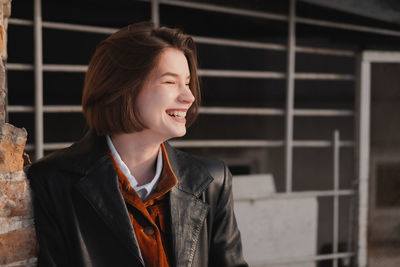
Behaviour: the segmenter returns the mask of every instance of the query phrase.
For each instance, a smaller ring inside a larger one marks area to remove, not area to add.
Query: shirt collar
[[[131,173],[129,169],[125,163],[124,163],[112,142],[111,138],[108,136],[106,136],[107,144],[110,150],[115,161],[120,169],[128,180],[131,186],[138,194],[142,200],[146,199],[151,193],[155,187],[161,175],[163,164],[161,147],[159,150],[157,158],[156,167],[156,172],[154,177],[149,183],[139,186],[137,185],[138,183],[135,177]],[[145,191],[143,194],[143,188]]]

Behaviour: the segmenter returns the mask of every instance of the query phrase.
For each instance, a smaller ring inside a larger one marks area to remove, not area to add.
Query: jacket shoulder
[[[189,178],[181,181],[182,188],[202,188],[203,190],[190,190],[197,195],[201,191],[208,189],[214,189],[219,190],[225,185],[227,180],[230,176],[230,173],[226,165],[223,161],[217,160],[195,155],[190,154],[169,146],[168,150],[172,152],[167,154],[172,155],[172,160],[170,157],[170,160],[179,162],[179,168],[173,170],[180,176]]]

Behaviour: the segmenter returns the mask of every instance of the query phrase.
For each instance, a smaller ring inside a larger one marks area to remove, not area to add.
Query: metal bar
[[[324,55],[340,56],[347,57],[353,57],[357,54],[353,51],[347,50],[334,49],[318,48],[314,47],[310,47],[296,46],[296,52],[299,53],[319,54]]]
[[[281,72],[263,71],[230,70],[199,69],[198,72],[199,76],[206,77],[246,78],[255,78],[278,79],[284,79],[286,76],[286,74]],[[353,80],[355,76],[344,74],[320,73],[295,73],[294,75],[295,79],[322,80]],[[83,73],[87,71],[87,65],[76,65],[54,64],[46,64],[42,66],[44,71],[53,72],[83,72]],[[34,68],[29,64],[7,63],[8,70],[31,70]]]
[[[296,73],[295,76],[296,79],[309,80],[354,80],[354,76],[352,75],[346,74],[342,74],[322,73]]]
[[[170,144],[176,147],[194,147],[192,148],[199,147],[280,147],[284,145],[284,141],[275,140],[271,141],[259,140],[191,140],[189,141],[183,140],[181,141],[169,141]]]
[[[34,24],[32,20],[23,19],[15,18],[9,18],[8,23],[11,25],[29,26],[33,26]]]
[[[254,71],[232,70],[223,70],[199,69],[198,71],[198,75],[204,77],[221,77],[242,78],[259,78],[278,79],[282,79],[286,77],[285,73],[278,72],[264,71]]]
[[[331,141],[317,140],[297,140],[293,141],[293,146],[297,148],[316,147],[316,148],[319,147],[321,148],[326,147],[330,147],[332,146],[332,142]],[[352,141],[341,141],[340,143],[340,147],[350,147],[354,146],[354,142]]]
[[[42,25],[41,4],[41,0],[35,0],[34,3],[34,64],[35,86],[35,156],[36,160],[42,157],[44,148],[43,147],[44,138],[43,117],[43,73],[42,38]]]
[[[86,72],[87,70],[87,65],[70,65],[52,64],[47,64],[43,65],[43,71],[54,72]]]
[[[47,105],[49,106],[44,106],[44,112],[49,113],[81,113],[82,111],[82,106],[78,105],[72,106],[73,105],[67,106],[51,106]]]
[[[286,107],[285,120],[286,118],[285,127],[285,170],[286,192],[292,192],[292,179],[293,157],[293,138],[294,98],[295,90],[294,86],[295,76],[295,41],[296,36],[295,27],[296,5],[296,0],[290,0],[289,5],[289,11],[288,34],[287,65],[286,88]]]
[[[197,43],[227,46],[258,49],[268,50],[285,51],[286,49],[286,45],[267,43],[248,41],[237,40],[231,39],[226,39],[210,37],[206,37],[194,36],[194,41]],[[350,50],[332,49],[320,48],[312,47],[296,46],[295,51],[298,53],[319,54],[324,55],[342,56],[347,57],[355,57],[355,52]]]
[[[357,129],[356,162],[356,173],[358,180],[358,241],[357,262],[359,267],[367,267],[367,244],[368,222],[368,199],[369,177],[369,164],[370,142],[370,102],[371,94],[370,90],[371,68],[371,63],[363,59],[363,55],[359,59],[357,72],[359,76],[357,90]]]
[[[58,22],[42,21],[42,27],[45,28],[73,31],[92,33],[107,34],[111,34],[117,31],[118,29],[116,28],[104,27],[85,25],[78,24],[62,23]],[[12,18],[9,19],[9,24],[14,25],[29,26],[33,26],[33,21],[24,19]]]
[[[151,0],[151,19],[154,24],[155,27],[159,27],[160,25],[159,5],[159,0]]]
[[[34,65],[30,64],[13,63],[6,63],[7,70],[11,70],[24,71],[29,71],[34,70]]]
[[[339,148],[340,150],[340,138],[339,131],[335,129],[333,136],[333,177],[334,191],[333,216],[333,254],[338,254],[339,232],[339,196],[335,193],[339,192],[339,169],[340,165],[339,159],[340,153]],[[338,267],[338,260],[334,258],[333,263],[333,267]]]
[[[117,31],[119,29],[115,28],[93,26],[77,24],[73,24],[56,22],[43,21],[43,27],[46,28],[61,30],[75,31],[78,32],[96,33],[101,34],[111,34]]]
[[[287,15],[281,15],[267,12],[263,12],[257,11],[234,8],[223,6],[219,6],[211,4],[198,3],[189,1],[165,0],[159,0],[159,4],[164,4],[183,7],[202,10],[214,12],[219,12],[223,13],[243,16],[247,16],[255,18],[267,19],[274,20],[283,21],[287,21]]]
[[[275,108],[257,108],[245,107],[241,108],[231,107],[199,107],[199,113],[209,115],[244,115],[267,116],[284,116],[284,110]],[[294,109],[294,116],[325,116],[329,117],[334,116],[353,116],[354,112],[351,110],[336,110],[308,109]],[[43,107],[43,112],[81,112],[83,108],[79,105],[47,105]],[[34,111],[34,107],[30,106],[16,105],[8,106],[8,111],[12,113],[28,113]]]
[[[315,255],[303,257],[290,258],[286,259],[280,259],[275,261],[271,261],[267,263],[253,265],[253,267],[268,267],[272,266],[285,265],[299,263],[313,262],[332,259],[347,258],[353,257],[356,254],[352,253],[340,253],[336,254],[333,254]]]
[[[35,110],[34,106],[30,106],[16,105],[12,105],[7,107],[9,113],[28,113],[35,112]]]
[[[72,143],[70,142],[64,142],[62,143],[45,143],[43,147],[44,150],[54,150],[63,149],[72,145]],[[28,151],[30,151],[34,149],[34,146],[32,144],[28,144],[25,146],[25,150]]]
[[[254,148],[265,147],[284,147],[284,140],[179,140],[181,141],[176,140],[168,142],[175,147],[190,148],[206,147],[213,148],[211,147],[219,148],[223,147],[230,148],[230,147],[235,148],[240,147],[247,148],[256,147]],[[294,147],[311,148],[317,148],[332,147],[332,141],[314,140],[310,140],[304,141],[300,140],[296,140],[292,142]],[[44,150],[54,149],[58,149],[65,148],[73,143],[44,143]],[[340,141],[340,147],[354,147],[354,142],[352,141]],[[28,144],[25,149],[28,150],[32,150],[33,146]]]
[[[350,110],[328,109],[294,109],[294,115],[297,116],[354,116],[354,111]]]
[[[399,63],[400,61],[400,55],[399,51],[381,51],[365,50],[363,56],[363,60],[366,61],[372,62],[391,63]]]
[[[283,109],[271,108],[251,108],[245,107],[241,108],[231,107],[200,107],[199,109],[199,113],[202,114],[223,115],[255,115],[280,116],[284,115],[284,111]]]
[[[181,141],[169,141],[173,146],[180,147],[281,147],[286,143],[282,140],[273,140],[269,141],[265,140],[183,140]],[[316,140],[309,140],[305,141],[301,140],[296,140],[292,142],[294,147],[304,147],[302,148],[310,147],[319,148],[328,147],[332,147],[332,141]],[[354,141],[341,141],[340,144],[341,147],[350,147],[354,146]]]
[[[400,31],[379,28],[373,27],[363,26],[350,24],[346,23],[343,23],[328,21],[300,17],[296,17],[296,22],[299,23],[316,26],[333,28],[338,29],[355,31],[385,35],[400,37]]]
[[[293,191],[288,193],[282,192],[284,193],[274,193],[266,196],[258,197],[235,198],[235,202],[238,201],[257,201],[261,200],[280,199],[295,199],[302,198],[319,197],[323,197],[346,196],[353,196],[357,193],[355,192],[357,191],[349,189],[347,190],[340,190],[336,191],[332,190],[302,191],[293,192]]]
[[[270,50],[285,51],[287,46],[283,45],[270,43],[266,43],[249,41],[238,40],[207,37],[193,36],[193,38],[196,43],[207,44],[217,45],[224,46],[229,46],[247,48]]]

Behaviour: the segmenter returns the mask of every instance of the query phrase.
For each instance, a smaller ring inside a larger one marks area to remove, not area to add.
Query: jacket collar
[[[198,197],[206,188],[213,179],[206,169],[195,157],[171,147],[168,142],[164,142],[165,147],[171,167],[178,180],[177,188],[180,190]],[[109,154],[109,150],[104,136],[98,136],[91,130],[89,130],[82,139],[75,143],[69,148],[67,153],[72,160],[65,161],[66,165],[61,167],[66,171],[80,173],[84,175],[89,174],[101,164],[105,162],[110,163],[111,159]],[[192,179],[192,177],[196,177],[196,179]]]
[[[138,261],[144,265],[139,246],[133,229],[123,197],[119,189],[117,175],[110,157],[105,137],[100,137],[89,131],[83,138],[68,149],[72,164],[68,164],[66,171],[82,173],[83,177],[76,185],[78,190],[91,204],[114,233],[135,255]],[[178,180],[177,186],[172,189],[170,195],[170,218],[172,234],[171,238],[174,253],[173,266],[188,266],[192,265],[199,234],[208,212],[208,205],[198,198],[213,179],[204,166],[192,156],[173,148],[166,142],[165,147],[171,167]]]

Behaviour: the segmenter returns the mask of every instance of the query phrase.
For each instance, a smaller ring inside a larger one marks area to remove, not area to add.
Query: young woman
[[[166,141],[171,138],[183,136],[187,128],[195,119],[200,100],[200,91],[197,73],[196,50],[192,38],[178,30],[164,27],[156,28],[150,23],[139,23],[128,26],[113,34],[99,44],[89,64],[85,79],[82,103],[84,115],[90,127],[89,133],[70,147],[52,154],[35,163],[29,168],[28,175],[34,194],[34,209],[36,230],[39,244],[38,266],[99,267],[149,266],[154,267],[177,266],[181,267],[230,266],[247,266],[242,256],[241,239],[234,215],[230,172],[222,162],[192,156],[171,147]]]

